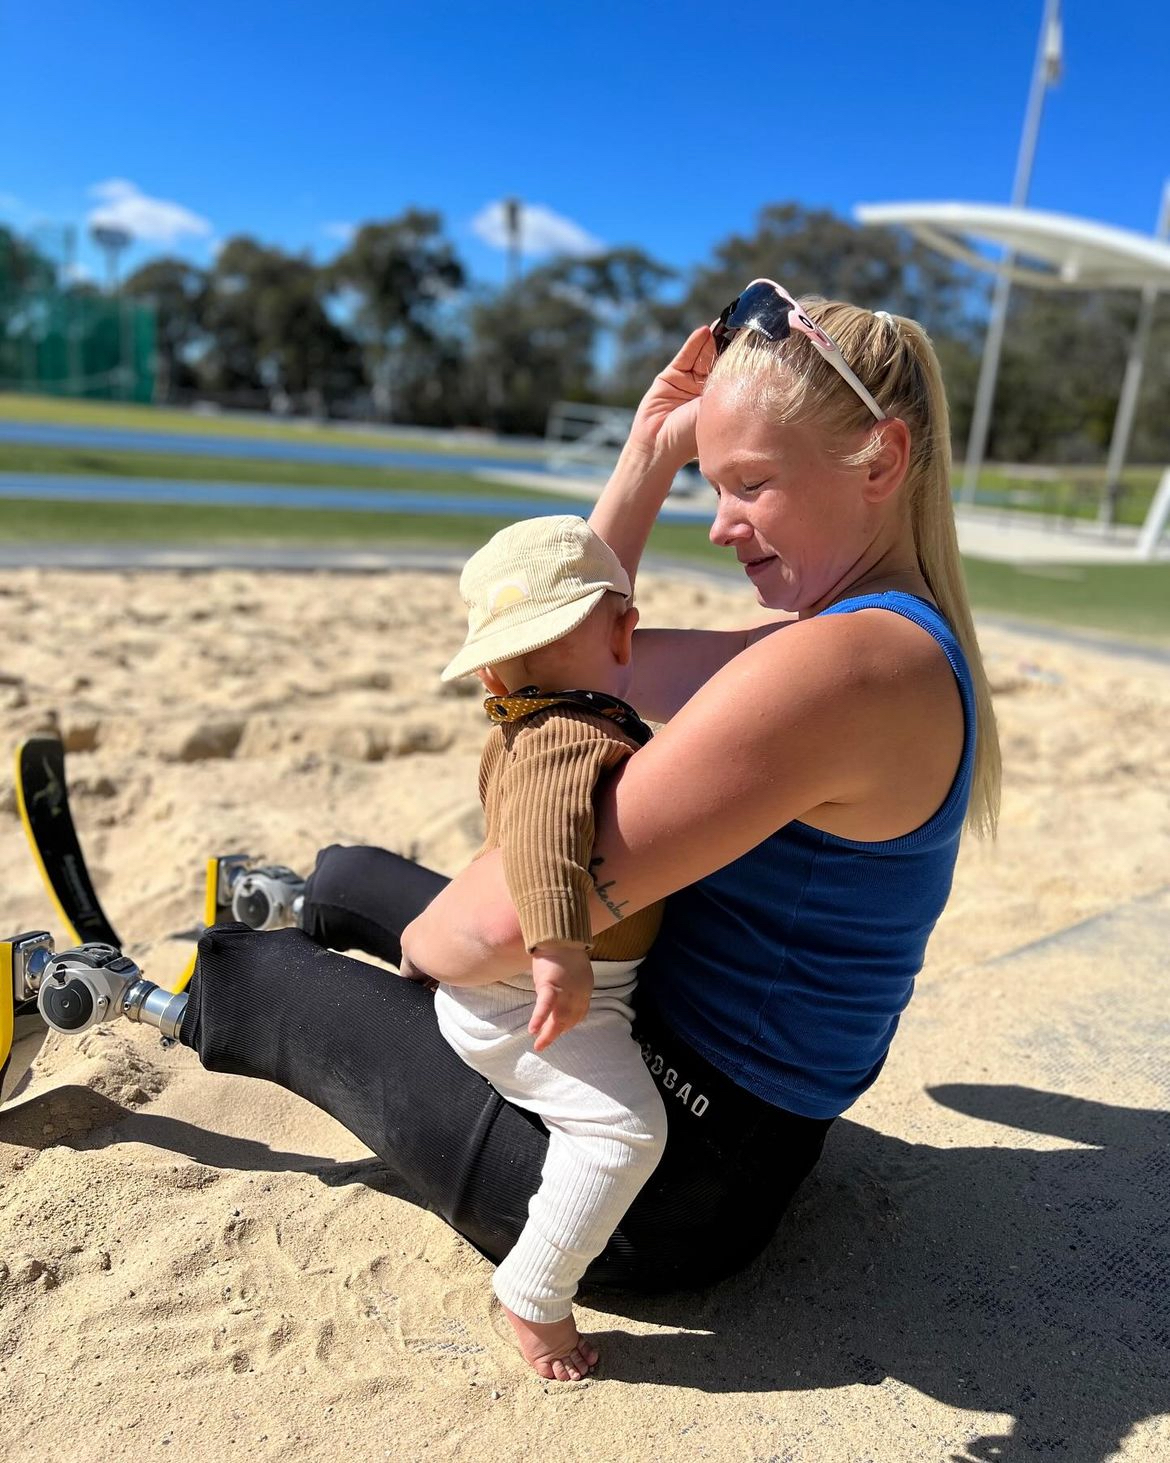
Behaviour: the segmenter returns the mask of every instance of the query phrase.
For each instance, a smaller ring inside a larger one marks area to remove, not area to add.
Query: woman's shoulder
[[[895,604],[877,604],[870,598],[854,607],[846,603],[805,619],[790,620],[776,627],[779,632],[760,637],[743,653],[796,667],[803,666],[818,679],[841,677],[840,684],[855,686],[860,682],[880,686],[890,680],[898,680],[905,691],[908,678],[929,682],[939,677],[945,685],[953,679],[946,646],[954,638],[939,611],[928,602],[901,595]],[[905,600],[917,607],[918,613],[907,613]]]
[[[847,762],[854,771],[845,792],[804,813],[804,821],[846,837],[868,840],[897,836],[924,821],[944,798],[962,754],[965,724],[961,690],[945,645],[945,620],[928,627],[915,618],[868,605],[848,613],[826,614],[795,622],[743,654],[757,656],[758,680],[769,687],[766,713],[780,729],[791,724],[794,708],[807,704],[820,735],[833,737],[842,770]]]
[[[700,734],[716,739],[733,734],[741,744],[748,735],[748,718],[762,731],[784,738],[787,749],[816,747],[833,762],[874,766],[881,763],[880,748],[896,756],[912,735],[934,736],[936,718],[952,719],[962,735],[962,704],[947,652],[928,630],[908,618],[877,608],[856,608],[850,613],[823,614],[788,622],[748,645],[704,684],[671,725],[705,728]]]

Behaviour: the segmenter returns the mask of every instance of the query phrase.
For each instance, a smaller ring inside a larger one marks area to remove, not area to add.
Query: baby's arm
[[[588,871],[594,833],[593,794],[598,778],[628,755],[629,746],[590,714],[559,707],[531,717],[510,739],[499,791],[502,812],[501,837],[506,878],[530,954],[537,999],[529,1029],[536,1038],[535,1050],[542,1051],[586,1014],[593,983],[588,951],[591,940],[589,898],[592,885]]]

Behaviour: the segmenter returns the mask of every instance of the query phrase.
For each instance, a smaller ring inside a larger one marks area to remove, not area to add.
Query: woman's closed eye
[[[771,479],[764,479],[757,482],[751,483],[742,483],[737,490],[741,493],[748,494],[756,492],[767,484]],[[717,498],[721,496],[723,490],[715,483],[707,479],[708,483]]]

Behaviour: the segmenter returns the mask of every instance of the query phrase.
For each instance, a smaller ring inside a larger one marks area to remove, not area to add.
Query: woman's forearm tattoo
[[[601,856],[591,858],[589,866],[589,872],[597,895],[616,920],[620,920],[623,916],[622,912],[628,903],[628,899],[617,903],[613,896],[614,885],[615,881],[611,879],[605,883],[601,882],[597,871],[605,861]]]

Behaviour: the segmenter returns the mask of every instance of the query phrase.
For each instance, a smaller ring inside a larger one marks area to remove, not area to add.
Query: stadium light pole
[[[91,228],[91,237],[106,254],[108,289],[116,304],[119,334],[119,387],[124,400],[131,396],[130,381],[132,370],[128,362],[128,335],[125,302],[122,296],[118,271],[119,257],[132,241],[132,236],[129,231],[115,224],[103,223],[99,221],[94,222]]]
[[[1015,252],[1008,248],[1000,263],[982,358],[968,443],[961,500],[965,505],[973,502],[986,448],[1011,287],[1010,273]],[[1022,134],[1011,203],[1016,209],[1026,205],[1044,100],[1048,88],[1060,80],[1063,48],[1060,0],[1046,0],[1036,60]]]
[[[66,370],[70,383],[70,391],[76,389],[82,374],[77,303],[74,293],[76,282],[77,229],[72,225],[67,225],[64,232],[65,241],[63,278],[64,284],[66,346],[67,358]]]
[[[119,257],[132,241],[132,236],[128,231],[115,225],[97,222],[90,230],[91,236],[105,254],[107,267],[107,284],[111,294],[117,293],[119,288],[118,265]]]
[[[503,201],[505,224],[508,241],[508,258],[507,281],[509,288],[519,280],[521,260],[521,223],[522,205],[520,200],[510,196]]]

